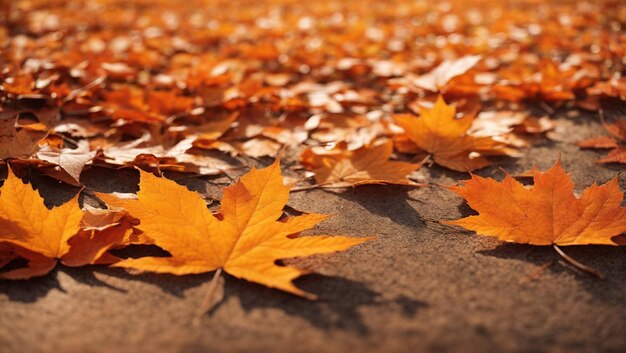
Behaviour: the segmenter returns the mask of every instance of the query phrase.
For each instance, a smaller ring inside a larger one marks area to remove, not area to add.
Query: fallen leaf
[[[354,151],[339,149],[332,150],[308,149],[301,154],[301,163],[314,172],[317,184],[321,187],[333,187],[354,186],[366,184],[395,184],[408,185],[415,184],[406,178],[408,174],[421,167],[422,163],[411,163],[388,160],[393,150],[393,144],[390,140],[380,145],[371,147],[363,147]]]
[[[230,146],[232,151],[246,155],[255,158],[266,156],[274,157],[277,156],[282,146],[281,144],[271,139],[263,137],[256,137],[242,142],[240,141],[224,142],[225,146]]]
[[[626,77],[613,77],[607,81],[599,81],[593,86],[586,89],[589,95],[595,96],[616,97],[622,100],[626,100]]]
[[[27,267],[15,269],[0,274],[0,278],[11,279],[26,279],[47,274],[56,266],[57,261],[73,266],[79,266],[96,262],[100,254],[112,245],[105,243],[100,244],[98,251],[93,251],[89,257],[87,253],[79,253],[70,254],[70,246],[69,242],[79,231],[83,213],[78,204],[78,195],[63,205],[50,209],[46,208],[42,199],[38,192],[15,176],[9,167],[8,177],[0,191],[0,241],[13,245],[13,252],[29,261]],[[88,244],[92,249],[95,244]]]
[[[311,138],[323,144],[345,142],[347,143],[347,149],[354,150],[370,144],[374,141],[376,137],[383,135],[387,132],[384,126],[378,121],[372,121],[365,116],[352,114],[326,114],[321,117],[317,116],[311,117],[307,123],[316,130],[311,134]]]
[[[193,143],[196,139],[195,135],[180,141],[170,148],[166,148],[162,145],[147,144],[140,140],[109,146],[100,153],[96,155],[94,162],[101,165],[107,166],[128,166],[139,165],[143,167],[156,168],[164,170],[171,170],[179,172],[192,173],[203,175],[216,175],[221,174],[226,170],[232,169],[238,167],[229,161],[222,158],[212,156],[208,153],[204,155],[201,150],[196,153],[189,153],[194,148]]]
[[[278,161],[263,170],[253,170],[241,178],[239,182],[225,189],[218,217],[214,216],[199,195],[172,181],[140,171],[140,189],[137,200],[121,199],[105,194],[97,194],[110,205],[123,208],[142,221],[138,227],[157,245],[170,253],[172,257],[147,257],[136,259],[128,259],[118,262],[113,266],[180,275],[209,272],[220,268],[233,276],[310,298],[316,297],[295,287],[291,281],[304,272],[290,266],[278,266],[274,263],[280,259],[299,257],[344,250],[370,239],[333,236],[296,236],[300,232],[310,228],[325,219],[327,215],[311,214],[281,219],[282,211],[288,199],[290,187],[284,185]]]
[[[0,159],[29,157],[32,154],[39,148],[38,143],[46,137],[46,132],[33,131],[29,129],[16,127],[16,122],[19,112],[5,108],[0,111]]]
[[[478,63],[483,58],[479,55],[468,55],[455,60],[445,60],[433,70],[426,74],[415,78],[411,80],[414,85],[434,92],[437,92],[444,88],[451,79],[464,74]]]
[[[204,119],[200,125],[191,125],[182,118],[174,119],[173,123],[178,124],[169,128],[170,131],[182,131],[186,133],[188,137],[192,136],[197,136],[197,142],[199,143],[216,140],[226,132],[238,118],[239,113],[231,113],[228,115],[215,117],[208,119]],[[189,117],[194,117],[202,116],[199,114],[197,115],[190,115]]]
[[[449,188],[465,199],[470,207],[480,214],[442,223],[452,225],[457,225],[481,235],[494,236],[504,241],[537,245],[568,245],[591,244],[617,245],[615,238],[626,231],[626,207],[621,207],[624,195],[620,190],[617,177],[600,186],[595,184],[587,188],[579,199],[574,194],[574,187],[571,180],[558,162],[546,172],[533,169],[534,187],[526,188],[507,173],[503,181],[499,182],[491,178],[485,178],[475,175],[469,180],[464,181],[462,186],[456,186]]]
[[[96,154],[96,151],[90,151],[89,144],[86,140],[80,140],[76,149],[66,148],[56,150],[48,146],[42,147],[36,154],[37,158],[59,166],[75,181],[75,185],[80,185],[80,175],[86,164],[92,160]]]
[[[596,161],[598,163],[617,163],[626,164],[626,146],[622,145],[610,151],[609,152],[606,156]]]
[[[612,123],[603,122],[603,126],[612,136],[603,136],[591,138],[580,142],[577,145],[582,148],[603,149],[611,149],[606,156],[596,161],[598,163],[617,163],[626,164],[626,120],[622,118],[622,120]]]
[[[470,115],[459,119],[455,119],[456,109],[453,105],[447,105],[440,95],[437,101],[432,109],[420,107],[420,117],[404,114],[395,115],[394,119],[397,124],[404,129],[407,138],[413,142],[416,146],[432,155],[435,163],[456,171],[470,171],[484,167],[491,163],[484,156],[493,155],[502,155],[511,154],[506,145],[495,140],[490,136],[480,137],[472,136],[467,133],[472,125],[474,117]]]
[[[619,145],[617,139],[607,136],[598,136],[600,137],[595,137],[587,139],[577,143],[578,146],[582,148],[605,149],[611,149],[618,148]]]

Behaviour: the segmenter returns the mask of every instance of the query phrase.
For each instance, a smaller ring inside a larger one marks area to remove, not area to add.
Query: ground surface
[[[155,275],[132,276],[121,270],[98,267],[73,269],[60,267],[45,278],[0,283],[0,352],[191,352],[274,351],[297,352],[413,352],[426,351],[453,352],[623,352],[626,346],[626,248],[591,246],[565,248],[569,255],[604,272],[608,279],[602,281],[557,262],[529,282],[529,274],[558,257],[551,248],[508,244],[429,221],[456,218],[469,212],[463,201],[445,189],[365,186],[343,191],[310,191],[293,193],[289,205],[300,210],[337,214],[312,232],[317,233],[378,236],[378,240],[343,253],[293,261],[298,265],[318,272],[296,281],[299,286],[320,296],[320,301],[312,302],[226,276],[223,301],[206,316],[200,328],[192,327],[191,320],[204,295],[212,274],[182,277]],[[600,126],[585,119],[562,119],[556,142],[546,142],[530,149],[524,158],[504,160],[502,165],[513,173],[526,171],[533,163],[545,169],[560,155],[565,170],[570,171],[578,191],[596,180],[603,182],[618,174],[619,168],[594,164],[601,153],[579,150],[573,142],[603,132]],[[416,172],[445,185],[467,176],[435,167]],[[136,187],[132,173],[117,180],[93,177],[102,189],[131,190]],[[502,176],[495,166],[479,174]],[[61,199],[67,196],[58,190],[47,200]],[[620,175],[621,187],[625,188],[626,176]]]
[[[626,117],[626,53],[626,12],[619,1],[520,0],[514,1],[457,0],[432,2],[415,0],[364,1],[236,0],[75,0],[0,1],[0,113],[0,151],[0,178],[8,165],[37,162],[31,154],[45,144],[35,138],[25,151],[12,151],[17,128],[37,132],[61,153],[78,150],[80,141],[98,156],[81,164],[74,185],[84,185],[81,202],[97,206],[93,192],[137,192],[139,153],[156,154],[167,176],[202,194],[217,209],[223,188],[254,165],[267,166],[282,147],[287,146],[282,166],[288,177],[304,177],[298,154],[308,147],[352,145],[351,149],[398,138],[388,127],[395,114],[415,114],[420,103],[434,102],[440,93],[466,117],[479,105],[481,111],[500,111],[500,118],[530,111],[531,118],[549,117],[556,125],[555,131],[532,131],[517,123],[532,143],[519,149],[521,157],[496,157],[493,165],[476,173],[502,179],[502,169],[521,175],[535,165],[545,170],[559,159],[579,191],[592,184],[619,177],[621,190],[626,190],[624,167],[594,163],[608,152],[579,149],[575,144],[587,138],[608,135],[600,123],[599,108],[607,108],[606,120]],[[367,185],[354,188],[292,192],[287,210],[335,214],[308,233],[378,238],[341,253],[286,261],[314,273],[298,279],[296,285],[320,297],[314,302],[226,275],[215,298],[222,298],[196,327],[192,323],[213,276],[136,275],[105,266],[57,267],[51,274],[23,281],[0,281],[0,353],[267,352],[529,352],[626,352],[626,247],[584,246],[563,248],[568,255],[606,275],[602,281],[566,265],[552,248],[505,243],[437,222],[468,215],[472,212],[462,199],[439,185],[453,185],[470,175],[429,164],[410,175],[411,180],[431,183],[431,187]],[[82,189],[52,179],[58,169],[33,166],[18,175],[32,182],[50,206],[62,204]],[[442,62],[478,60],[440,83],[433,73]],[[205,170],[223,170],[209,158],[216,154],[242,163],[224,177]],[[153,247],[133,247],[115,252],[122,257],[160,253]],[[168,155],[182,140],[195,143],[174,154]],[[418,156],[396,153],[392,158],[420,160]],[[310,177],[298,186],[314,183]]]

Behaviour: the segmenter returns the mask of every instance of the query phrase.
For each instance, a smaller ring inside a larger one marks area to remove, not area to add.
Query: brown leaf
[[[47,146],[42,147],[37,153],[36,156],[40,159],[59,166],[75,181],[75,185],[80,185],[80,175],[85,165],[95,158],[96,151],[90,151],[88,142],[86,140],[78,141],[78,145],[76,149],[64,148],[59,150],[55,150]]]
[[[0,113],[0,159],[15,158],[24,158],[30,156],[39,148],[38,143],[46,137],[47,132],[34,131],[24,128],[17,128],[16,123],[19,112],[5,107]]]

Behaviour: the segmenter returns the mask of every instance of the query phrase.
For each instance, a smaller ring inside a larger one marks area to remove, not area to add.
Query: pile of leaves
[[[100,264],[178,274],[225,271],[235,276],[312,298],[290,283],[302,271],[274,264],[276,260],[346,249],[363,242],[364,238],[297,236],[326,217],[312,213],[290,218],[282,214],[291,188],[284,185],[278,160],[281,153],[291,157],[287,182],[297,190],[377,184],[426,185],[429,180],[416,181],[414,172],[420,168],[442,168],[465,173],[520,155],[536,141],[546,140],[556,123],[550,118],[557,109],[586,110],[599,115],[607,106],[626,105],[625,33],[626,14],[619,1],[549,2],[528,0],[485,5],[484,1],[362,1],[358,2],[271,0],[266,1],[40,0],[24,0],[0,4],[0,158],[6,179],[0,193],[0,267],[20,257],[29,265],[2,272],[2,278],[27,278],[48,273],[58,261],[69,266]],[[503,182],[477,177],[454,189],[481,215],[452,223],[502,240],[541,245],[621,244],[626,222],[621,193],[615,179],[602,187],[592,186],[577,200],[569,179],[558,164],[545,174],[534,171],[535,187],[528,190],[508,175]],[[95,195],[80,178],[90,168],[141,169],[138,195],[99,195],[99,208],[75,199],[48,210],[38,193],[19,179],[41,174],[77,188],[83,194]],[[220,211],[210,212],[205,199],[164,177],[184,174],[193,177],[239,175],[252,168],[241,180],[225,189]],[[624,114],[603,124],[611,135],[581,142],[580,147],[612,149],[602,163],[626,163]],[[108,251],[133,244],[153,244],[169,252],[171,257],[123,260]],[[514,208],[508,215],[494,209],[502,204]],[[253,169],[273,158],[277,161],[265,170]]]

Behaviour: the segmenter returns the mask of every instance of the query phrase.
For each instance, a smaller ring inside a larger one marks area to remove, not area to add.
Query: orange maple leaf
[[[474,175],[462,185],[449,188],[462,197],[480,214],[442,223],[457,225],[482,235],[495,236],[504,241],[537,245],[568,245],[591,244],[617,245],[623,243],[619,237],[626,229],[626,207],[620,207],[624,196],[620,190],[617,177],[600,186],[594,184],[586,189],[580,198],[574,197],[574,185],[558,162],[545,173],[533,168],[534,185],[531,189],[525,187],[508,174],[502,182]]]
[[[500,155],[507,154],[506,145],[496,141],[490,137],[478,137],[466,134],[472,125],[474,117],[470,116],[459,119],[455,119],[456,109],[453,105],[447,105],[440,95],[433,108],[427,109],[419,106],[420,118],[405,114],[395,115],[394,118],[397,124],[404,129],[407,138],[409,139],[421,149],[426,151],[432,155],[435,163],[456,171],[469,171],[481,168],[491,164],[484,156],[489,155]]]
[[[96,263],[105,252],[125,235],[129,228],[104,229],[99,232],[95,232],[86,237],[78,238],[83,213],[78,203],[78,195],[62,205],[51,209],[46,208],[42,199],[38,192],[15,176],[10,168],[8,175],[0,192],[0,241],[10,245],[10,249],[13,253],[28,260],[27,267],[14,269],[0,274],[0,278],[11,279],[27,279],[32,277],[45,275],[53,269],[59,260],[69,266],[80,266],[92,263]],[[98,243],[91,243],[91,239],[97,239]],[[77,252],[75,247],[83,249]]]
[[[140,171],[140,189],[136,199],[120,199],[107,194],[98,195],[110,205],[122,207],[142,222],[138,227],[158,246],[169,252],[172,257],[145,257],[137,259],[126,259],[112,266],[180,275],[202,273],[222,269],[233,276],[310,298],[316,297],[294,286],[292,280],[301,275],[303,271],[292,267],[275,265],[276,260],[344,250],[370,239],[335,236],[314,236],[296,237],[300,232],[312,227],[329,216],[318,214],[309,214],[281,219],[283,208],[288,199],[290,187],[284,185],[278,159],[274,164],[262,170],[253,169],[236,183],[225,189],[219,216],[214,216],[199,195],[172,181]]]
[[[378,146],[368,147],[363,147],[354,151],[336,149],[323,154],[317,153],[312,149],[305,150],[301,156],[301,163],[315,173],[315,179],[320,187],[334,187],[353,186],[367,184],[394,184],[409,185],[414,184],[406,178],[408,174],[421,167],[422,163],[411,163],[388,160],[393,150],[393,143],[389,141]]]
[[[614,123],[608,123],[603,121],[603,125],[607,131],[612,135],[610,136],[603,136],[592,138],[579,142],[577,145],[582,148],[603,149],[611,149],[607,155],[607,156],[596,161],[598,163],[619,163],[626,164],[626,120],[621,120]]]

